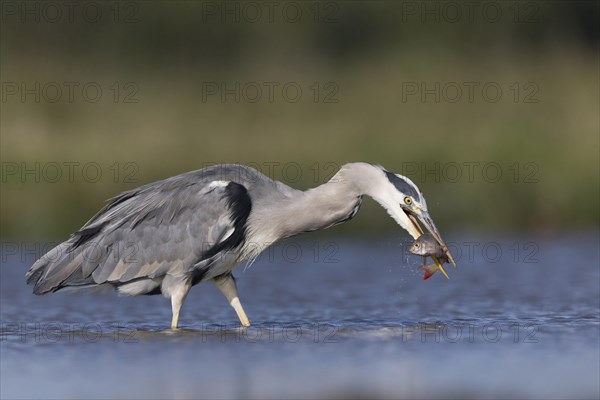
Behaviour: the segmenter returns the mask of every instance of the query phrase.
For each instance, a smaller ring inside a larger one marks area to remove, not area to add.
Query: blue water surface
[[[234,312],[213,285],[205,282],[193,288],[182,311],[180,332],[168,329],[171,316],[170,303],[161,296],[119,297],[114,292],[98,293],[79,292],[34,296],[25,284],[25,272],[38,253],[44,252],[44,244],[4,243],[0,273],[1,326],[0,398],[511,398],[598,398],[600,369],[600,269],[597,231],[556,237],[457,235],[447,238],[460,266],[457,270],[447,265],[450,281],[438,273],[425,282],[419,269],[420,257],[407,256],[406,245],[392,237],[369,240],[338,239],[311,235],[289,240],[265,252],[253,265],[236,269],[240,296],[253,326],[241,329]]]

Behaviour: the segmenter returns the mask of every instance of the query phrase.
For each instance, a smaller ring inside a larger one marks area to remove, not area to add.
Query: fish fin
[[[424,271],[423,280],[426,280],[430,278],[437,270],[437,269],[432,270],[426,267],[426,265],[420,265],[422,266],[418,267]]]

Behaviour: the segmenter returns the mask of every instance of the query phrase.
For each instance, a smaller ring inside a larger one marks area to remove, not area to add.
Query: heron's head
[[[400,226],[404,229],[415,239],[419,237],[425,232],[430,232],[435,239],[444,250],[448,260],[449,260],[455,268],[456,264],[442,237],[429,214],[427,204],[424,196],[415,184],[408,178],[382,169],[385,177],[381,186],[377,192],[377,200],[385,207],[388,212]],[[434,259],[443,273],[447,276],[438,260]]]

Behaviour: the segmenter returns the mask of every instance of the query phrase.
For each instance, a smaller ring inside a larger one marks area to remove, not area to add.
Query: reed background
[[[250,163],[274,178],[303,189],[324,182],[341,163],[366,160],[411,177],[426,194],[432,214],[442,232],[453,230],[559,232],[597,227],[599,215],[599,107],[597,2],[478,2],[471,20],[467,3],[455,3],[463,16],[455,21],[443,2],[277,2],[272,19],[263,3],[257,3],[263,17],[233,1],[233,15],[219,13],[225,2],[180,2],[146,1],[125,3],[97,2],[103,15],[97,21],[76,11],[70,21],[65,10],[57,23],[42,2],[4,2],[0,47],[2,176],[0,234],[3,240],[61,239],[81,226],[109,197],[142,184],[214,163]],[[377,234],[398,229],[373,202],[367,202],[353,222],[329,231],[338,234]],[[292,3],[303,15],[294,23],[278,12]],[[284,85],[301,88],[303,94],[297,101],[281,92]],[[503,12],[499,20],[480,13],[490,4]],[[22,12],[23,3],[39,10],[39,20]],[[501,98],[481,91],[485,85],[503,90]],[[98,98],[80,90],[86,85],[103,90]],[[234,92],[238,82],[237,95],[209,92],[220,85]],[[441,85],[436,94],[423,94],[420,84],[429,89]],[[473,99],[468,99],[468,84],[474,85]],[[52,89],[62,88],[62,96],[58,101]],[[266,84],[275,88],[271,102]],[[68,97],[68,85],[74,86],[72,101]],[[423,13],[423,7],[432,7],[432,14]]]

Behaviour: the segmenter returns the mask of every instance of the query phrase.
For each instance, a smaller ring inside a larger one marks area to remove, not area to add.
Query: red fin
[[[434,272],[425,271],[424,275],[423,276],[423,280],[427,280],[428,279],[432,276],[433,276]]]
[[[424,271],[423,280],[427,280],[428,279],[438,270],[437,266],[436,266],[432,264],[428,265],[420,265],[422,266],[418,267]]]

